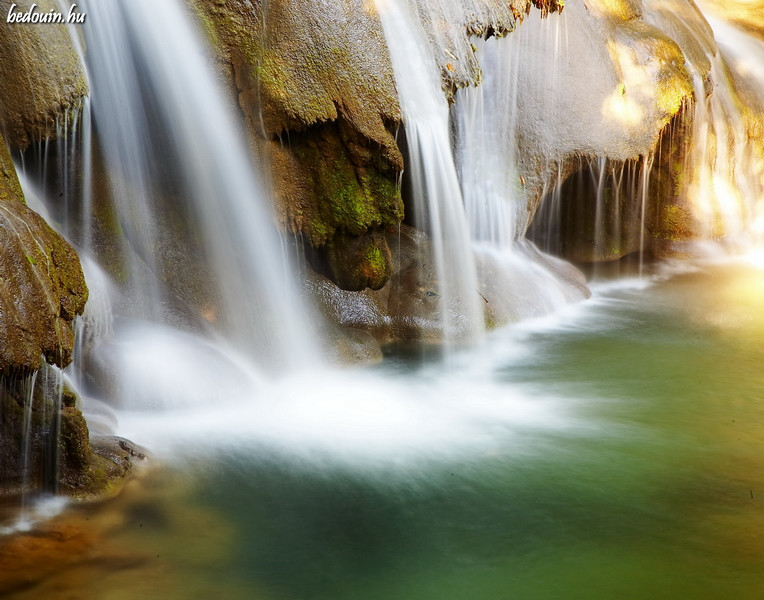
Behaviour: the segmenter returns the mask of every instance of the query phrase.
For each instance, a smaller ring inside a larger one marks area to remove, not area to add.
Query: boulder
[[[78,106],[88,90],[84,69],[72,41],[66,25],[47,23],[7,23],[7,13],[3,13],[0,23],[0,81],[4,82],[0,88],[0,125],[7,141],[13,149],[25,149],[30,143],[55,137],[67,112]],[[54,0],[16,0],[15,12],[26,13],[36,4],[36,12],[40,14],[62,10]]]

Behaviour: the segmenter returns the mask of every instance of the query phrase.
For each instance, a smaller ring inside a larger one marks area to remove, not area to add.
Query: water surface
[[[494,332],[484,347],[467,351],[444,366],[434,359],[400,359],[369,370],[307,375],[303,380],[258,389],[257,397],[191,417],[123,415],[123,422],[156,448],[165,469],[133,484],[122,497],[105,506],[75,509],[79,519],[92,519],[102,537],[88,559],[11,598],[31,598],[43,591],[53,598],[254,598],[288,600],[410,600],[703,599],[764,598],[764,271],[743,261],[703,264],[645,281],[629,280],[595,286],[595,297],[550,318]]]

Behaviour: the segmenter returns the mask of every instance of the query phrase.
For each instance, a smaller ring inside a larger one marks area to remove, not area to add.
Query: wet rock
[[[398,232],[386,235],[392,258],[392,273],[386,285],[378,290],[347,291],[339,289],[329,280],[319,275],[308,275],[308,289],[329,324],[329,342],[347,350],[360,341],[367,349],[368,338],[358,340],[358,332],[367,332],[381,346],[396,343],[414,343],[436,344],[442,341],[441,306],[435,269],[430,260],[429,237],[403,224]],[[480,295],[487,328],[492,328],[527,318],[545,315],[566,304],[587,298],[590,294],[584,275],[570,264],[544,254],[528,242],[520,242],[508,251],[476,251],[480,289],[475,292]]]
[[[40,217],[25,205],[14,167],[4,143],[0,138],[0,227],[5,232],[0,241],[0,371],[7,373],[36,371],[40,365],[40,355],[50,363],[63,367],[70,363],[74,342],[72,323],[75,317],[83,312],[88,293],[79,260],[73,248]]]
[[[9,144],[16,149],[25,149],[31,142],[55,137],[57,122],[61,120],[66,112],[76,108],[88,91],[84,70],[72,43],[66,24],[54,24],[8,23],[4,12],[0,23],[0,79],[4,83],[0,88],[0,125]],[[15,11],[25,13],[35,4],[37,13],[46,13],[50,10],[62,10],[54,0],[17,0]],[[12,3],[5,3],[6,8]]]
[[[38,375],[21,378],[11,377],[3,379],[0,394],[0,496],[11,493],[58,492],[82,499],[100,498],[112,494],[133,470],[146,459],[146,452],[125,439],[99,436],[91,439],[88,426],[78,406],[79,401],[66,398],[74,393],[63,391],[59,376],[46,366]]]
[[[192,2],[216,51],[223,77],[227,79],[243,113],[254,145],[270,157],[274,190],[282,229],[305,238],[316,249],[328,244],[332,255],[339,258],[343,249],[351,250],[346,236],[368,236],[375,230],[395,228],[403,217],[403,206],[396,183],[404,161],[395,136],[402,119],[386,42],[374,3],[345,0],[328,3],[302,3],[278,0],[265,3],[223,0],[216,2]],[[417,7],[426,35],[430,35],[446,94],[480,80],[480,68],[470,36],[504,35],[513,29],[534,5],[545,13],[561,10],[563,3],[556,0],[516,0],[512,2],[480,0],[465,6],[448,3],[419,2]],[[352,273],[358,258],[346,257],[332,260],[334,268],[328,273],[337,284],[355,289],[359,279]],[[372,264],[367,263],[364,270],[382,272]],[[370,278],[371,285],[382,286],[383,280]]]
[[[377,290],[384,286],[392,274],[392,257],[390,249],[383,234],[379,232],[373,232],[358,236],[336,235],[327,246],[326,252],[328,267],[333,279],[341,289],[357,291],[367,288]]]

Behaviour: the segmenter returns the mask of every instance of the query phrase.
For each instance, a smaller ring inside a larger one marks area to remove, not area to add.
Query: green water
[[[695,272],[674,275],[645,289],[613,289],[552,323],[495,333],[486,374],[498,388],[543,402],[551,396],[549,426],[514,427],[511,420],[486,427],[486,439],[472,445],[453,440],[458,449],[377,457],[373,463],[293,455],[254,443],[235,450],[206,450],[173,473],[150,480],[119,509],[128,516],[113,529],[112,542],[146,556],[142,566],[123,570],[121,579],[106,567],[81,577],[81,587],[102,598],[254,598],[280,600],[463,600],[764,599],[764,272],[743,264],[705,265]],[[418,364],[397,377],[429,377],[437,387],[437,367]]]

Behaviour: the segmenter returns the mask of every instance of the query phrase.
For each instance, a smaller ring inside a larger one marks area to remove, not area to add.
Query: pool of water
[[[91,532],[91,543],[61,569],[10,594],[9,598],[179,598],[294,600],[437,600],[758,599],[764,597],[764,271],[741,259],[666,270],[654,278],[595,284],[594,298],[547,319],[495,331],[484,345],[443,362],[430,359],[391,360],[373,369],[306,375],[304,379],[257,389],[256,397],[195,414],[122,414],[125,432],[154,449],[161,467],[130,485],[119,498],[101,505],[75,507],[62,518],[79,532]]]

